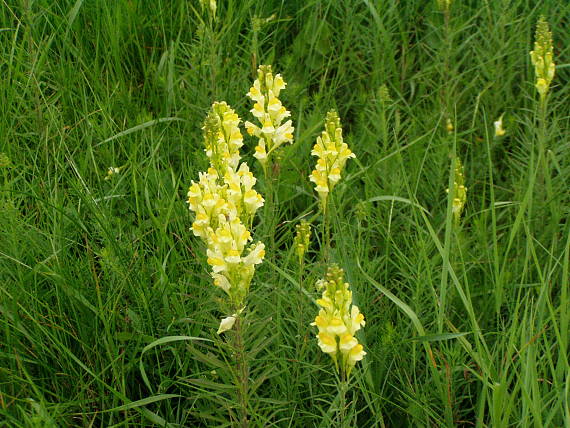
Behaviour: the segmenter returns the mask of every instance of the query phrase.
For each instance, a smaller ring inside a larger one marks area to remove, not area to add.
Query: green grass
[[[236,414],[231,352],[217,338],[220,291],[211,285],[203,244],[189,231],[193,218],[185,202],[187,187],[207,165],[200,128],[211,102],[225,99],[244,120],[252,120],[246,95],[258,64],[269,64],[289,82],[281,101],[293,113],[295,144],[282,150],[275,220],[257,220],[275,222],[275,249],[257,269],[249,299],[246,334],[252,391],[248,410],[251,426],[333,427],[339,400],[333,365],[317,346],[312,322],[317,312],[315,282],[325,271],[319,251],[320,234],[314,234],[301,290],[292,242],[297,222],[305,215],[319,224],[317,196],[307,177],[315,162],[309,153],[329,108],[337,108],[349,146],[358,155],[333,193],[331,258],[342,266],[367,323],[359,337],[368,354],[355,370],[347,397],[348,412],[362,426],[570,427],[569,301],[570,271],[570,84],[570,6],[563,0],[454,1],[447,24],[435,1],[219,1],[216,22],[210,22],[197,1],[80,1],[19,0],[0,3],[0,150],[10,162],[0,170],[0,427],[102,426],[229,426]],[[542,13],[553,30],[556,72],[542,123],[529,53],[533,47],[535,23]],[[454,227],[448,193],[455,156],[464,162],[468,200],[460,227]],[[263,173],[251,155],[255,142],[246,136],[245,158],[260,178]],[[494,139],[493,123],[503,112],[507,136]],[[377,90],[385,83],[393,101],[382,101]],[[111,180],[104,180],[109,166],[122,167]],[[253,17],[274,18],[254,30]],[[447,117],[455,126],[452,135],[444,130]]]

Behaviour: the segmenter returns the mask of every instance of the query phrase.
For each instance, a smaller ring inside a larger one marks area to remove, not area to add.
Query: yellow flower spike
[[[264,203],[262,196],[253,188],[257,181],[245,162],[240,163],[239,150],[244,143],[239,127],[240,119],[233,109],[224,102],[215,102],[212,107],[203,125],[205,151],[210,161],[210,166],[207,171],[199,173],[199,182],[193,182],[188,190],[187,199],[190,210],[196,214],[192,227],[193,233],[203,239],[206,244],[207,263],[211,268],[211,275],[215,286],[220,288],[228,295],[230,308],[243,310],[246,296],[255,271],[255,266],[263,261],[265,252],[263,243],[249,244],[252,239],[250,229],[255,213]],[[235,314],[222,320],[219,333],[230,329]]]
[[[551,83],[555,74],[555,65],[553,61],[554,57],[552,35],[548,23],[542,15],[537,23],[535,38],[534,50],[530,52],[531,61],[535,68],[536,82],[536,87],[542,99],[546,97]]]
[[[287,85],[280,74],[274,76],[270,65],[261,65],[258,69],[258,76],[249,91],[246,95],[255,102],[251,114],[259,120],[260,127],[248,121],[244,123],[248,134],[258,138],[258,144],[255,149],[255,156],[264,168],[270,158],[272,152],[285,143],[292,143],[294,130],[291,119],[283,123],[284,119],[290,116],[290,112],[284,107],[278,97],[282,89]]]
[[[203,126],[205,151],[211,163],[213,169],[220,172],[223,177],[229,168],[236,169],[241,158],[239,154],[239,150],[243,145],[243,138],[239,129],[240,119],[233,109],[232,110],[226,102],[215,102],[207,116]]]
[[[456,158],[456,162],[454,170],[454,190],[455,194],[452,203],[452,211],[454,216],[455,222],[458,226],[465,205],[467,200],[467,189],[464,185],[463,166],[459,158]],[[449,189],[445,190],[449,193]]]
[[[296,225],[296,235],[294,239],[294,245],[300,264],[302,264],[305,252],[308,250],[310,242],[311,228],[311,224],[305,221],[301,221],[301,223]]]
[[[311,152],[312,155],[318,157],[316,166],[309,177],[310,181],[315,182],[315,189],[319,195],[323,208],[326,209],[326,202],[329,194],[341,178],[341,174],[347,159],[356,157],[343,140],[340,119],[335,111],[331,111],[327,113],[325,124],[325,129],[319,137],[317,137],[317,141]]]
[[[321,299],[317,299],[317,303],[321,308],[312,325],[317,327],[319,331],[317,335],[318,344],[322,351],[332,356],[337,370],[341,370],[345,376],[349,375],[356,362],[361,360],[366,354],[354,335],[356,331],[365,325],[364,317],[360,312],[357,306],[352,305],[352,295],[348,283],[344,282],[344,271],[333,264],[328,270],[325,279],[319,280],[320,288],[324,288]]]

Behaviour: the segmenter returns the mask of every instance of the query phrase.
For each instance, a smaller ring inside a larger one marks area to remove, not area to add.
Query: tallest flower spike
[[[285,143],[292,143],[294,130],[291,119],[282,124],[285,118],[290,117],[290,113],[282,104],[278,97],[281,91],[287,85],[280,74],[274,76],[270,65],[262,65],[257,69],[258,76],[250,90],[246,95],[255,102],[254,106],[251,112],[259,121],[261,126],[258,126],[248,121],[245,122],[246,129],[249,134],[258,138],[258,144],[255,148],[255,152],[254,156],[259,160],[265,170],[267,164],[270,158],[272,152]]]
[[[531,60],[535,68],[536,80],[536,87],[542,99],[545,98],[555,74],[555,65],[553,61],[553,47],[552,34],[549,29],[548,23],[542,15],[538,21],[536,29],[534,50],[530,52]]]
[[[253,187],[257,181],[244,161],[240,163],[239,149],[243,144],[239,126],[240,118],[225,102],[215,102],[212,107],[203,126],[205,151],[210,161],[210,167],[207,172],[200,172],[198,182],[192,182],[188,192],[188,202],[190,210],[196,214],[192,227],[193,233],[207,244],[207,262],[211,269],[211,276],[215,285],[227,293],[229,306],[233,315],[224,319],[219,327],[218,334],[230,328],[238,315],[243,310],[256,266],[262,262],[265,252],[263,242],[252,243],[251,228],[254,215],[264,202],[262,197]]]

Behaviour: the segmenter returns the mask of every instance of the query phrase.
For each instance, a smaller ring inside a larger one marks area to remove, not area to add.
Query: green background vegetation
[[[284,149],[275,172],[279,177],[275,248],[256,272],[249,301],[252,398],[249,403],[252,426],[332,427],[339,396],[330,358],[319,350],[310,323],[316,314],[314,281],[324,273],[316,234],[306,262],[305,293],[299,287],[295,254],[291,248],[295,226],[302,215],[317,213],[317,197],[307,177],[314,162],[309,153],[328,110],[336,107],[343,123],[345,138],[356,156],[334,193],[332,258],[344,268],[367,324],[359,336],[368,354],[356,368],[348,397],[349,413],[363,426],[481,426],[558,427],[570,425],[569,333],[570,89],[568,2],[561,0],[455,0],[447,23],[434,0],[256,1],[221,0],[214,23],[196,1],[92,1],[8,0],[0,3],[0,219],[0,427],[191,425],[225,426],[234,412],[233,384],[222,359],[232,356],[211,342],[182,338],[155,342],[163,337],[186,336],[216,340],[221,292],[211,285],[202,243],[189,231],[192,219],[184,199],[189,184],[207,164],[200,129],[210,104],[225,99],[245,119],[251,120],[247,93],[259,63],[270,63],[289,83],[281,99],[293,115],[296,143]],[[553,31],[556,71],[545,120],[541,122],[529,53],[533,46],[535,22],[544,13]],[[454,227],[448,193],[455,155],[464,162],[468,200],[461,226]],[[493,123],[503,112],[507,136],[494,139]],[[245,159],[263,176],[251,155],[255,142],[246,136]],[[110,165],[123,168],[110,180],[103,180]],[[385,83],[393,100],[381,100],[378,90]],[[444,128],[448,116],[456,128],[451,135]],[[253,18],[273,18],[253,26]]]

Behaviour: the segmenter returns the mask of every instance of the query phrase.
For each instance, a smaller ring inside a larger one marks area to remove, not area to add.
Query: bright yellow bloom
[[[273,76],[272,70],[270,65],[261,65],[258,69],[258,76],[250,90],[246,95],[255,102],[251,114],[259,120],[260,127],[248,121],[244,122],[248,134],[258,138],[258,145],[256,146],[254,155],[260,162],[265,167],[272,152],[284,143],[292,143],[294,129],[292,125],[292,121],[288,120],[283,124],[283,120],[290,116],[290,112],[284,107],[278,97],[281,90],[285,88],[286,84],[280,74]]]
[[[311,153],[314,156],[318,157],[317,163],[309,178],[316,185],[315,189],[319,194],[323,208],[326,209],[326,202],[329,194],[341,178],[341,173],[344,168],[347,159],[356,157],[354,153],[349,149],[347,144],[343,142],[342,131],[339,117],[335,111],[330,111],[327,115],[325,125],[325,129],[319,137]]]
[[[535,68],[535,72],[537,80],[535,85],[542,99],[545,98],[555,74],[555,65],[553,61],[553,47],[552,34],[549,29],[548,23],[542,15],[537,24],[535,38],[534,50],[530,52],[531,60]]]
[[[355,333],[365,325],[365,321],[357,306],[352,304],[352,293],[349,289],[349,284],[343,281],[344,271],[334,264],[328,269],[325,279],[319,281],[320,287],[324,287],[321,299],[316,301],[321,308],[312,325],[317,326],[319,332],[317,336],[320,349],[332,357],[338,370],[342,372],[348,376],[355,364],[363,358],[366,353],[355,337]]]

